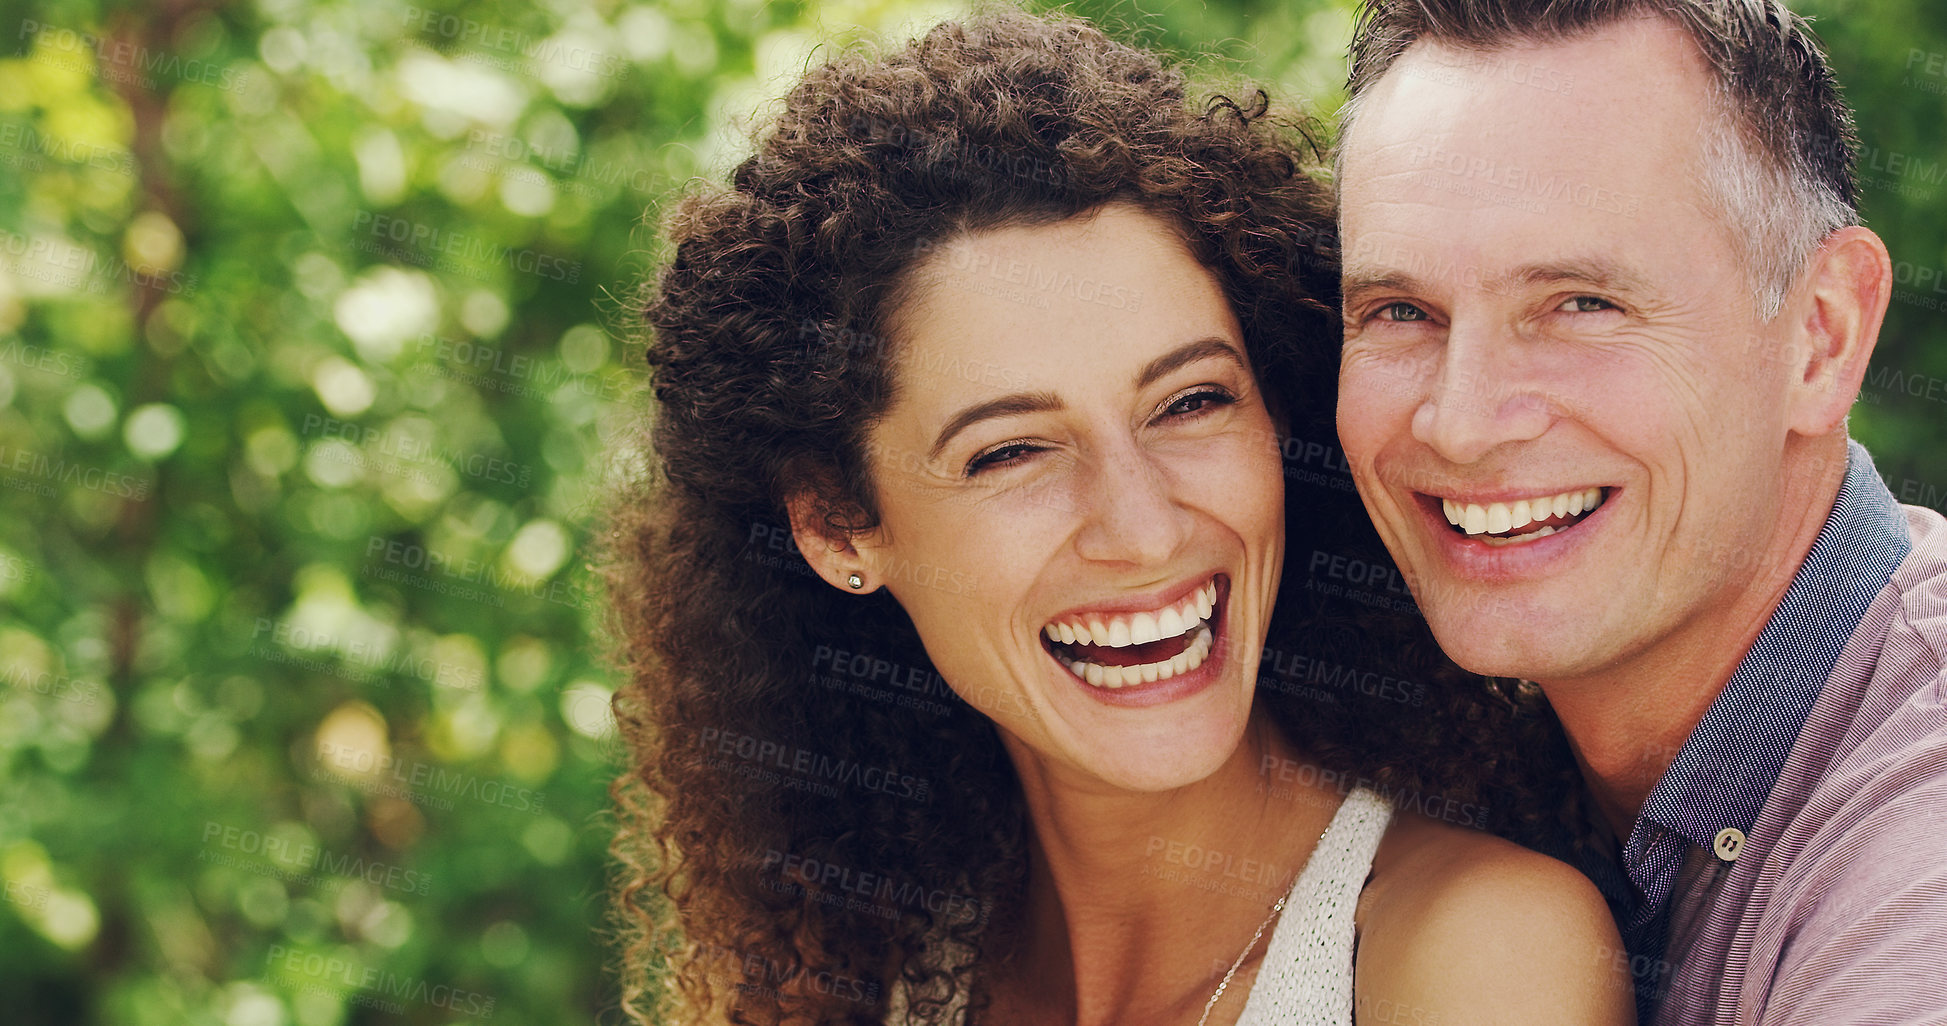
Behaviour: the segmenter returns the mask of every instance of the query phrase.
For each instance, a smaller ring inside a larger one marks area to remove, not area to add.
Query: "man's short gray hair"
[[[1350,99],[1340,115],[1339,154],[1358,119],[1367,90],[1418,40],[1430,40],[1455,49],[1490,53],[1515,43],[1560,41],[1633,17],[1660,16],[1682,29],[1697,45],[1716,79],[1712,99],[1718,114],[1704,130],[1698,173],[1706,194],[1738,245],[1758,312],[1765,321],[1775,317],[1807,261],[1831,232],[1858,222],[1854,161],[1858,143],[1853,121],[1826,58],[1804,21],[1777,0],[1367,0],[1351,45]]]

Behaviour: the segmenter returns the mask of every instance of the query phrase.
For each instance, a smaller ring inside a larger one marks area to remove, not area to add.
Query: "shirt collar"
[[[1765,802],[1818,695],[1871,602],[1912,547],[1903,513],[1879,477],[1865,448],[1849,440],[1847,472],[1832,511],[1787,592],[1732,677],[1649,794],[1623,852],[1631,876],[1641,884],[1647,876],[1641,863],[1658,826],[1707,848],[1726,827],[1748,832]],[[1651,895],[1651,904],[1660,904],[1662,896]]]

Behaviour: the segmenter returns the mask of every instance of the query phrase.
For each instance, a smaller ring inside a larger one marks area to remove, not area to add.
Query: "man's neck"
[[[1562,723],[1597,808],[1619,838],[1626,839],[1647,797],[1729,681],[1783,600],[1832,511],[1846,473],[1845,438],[1816,440],[1836,444],[1838,456],[1833,459],[1830,446],[1805,443],[1809,453],[1788,466],[1779,522],[1764,550],[1767,556],[1749,569],[1748,581],[1731,602],[1626,662],[1587,678],[1539,682]]]

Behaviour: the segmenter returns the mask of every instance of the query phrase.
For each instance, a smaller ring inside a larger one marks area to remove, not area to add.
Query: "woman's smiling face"
[[[896,318],[895,398],[870,435],[870,466],[882,518],[878,529],[852,539],[869,580],[890,590],[910,616],[934,664],[957,692],[996,721],[1014,758],[1128,790],[1158,790],[1200,781],[1232,754],[1245,726],[1283,555],[1283,480],[1276,433],[1246,355],[1241,328],[1217,281],[1164,220],[1128,205],[1114,204],[1063,222],[998,228],[963,236],[928,253]]]

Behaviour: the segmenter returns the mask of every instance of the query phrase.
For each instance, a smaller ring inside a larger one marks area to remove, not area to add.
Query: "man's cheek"
[[[1368,400],[1368,393],[1359,379],[1348,376],[1341,382],[1341,398],[1336,420],[1338,439],[1347,471],[1362,489],[1373,479],[1373,453],[1380,447],[1383,416],[1377,402]]]

